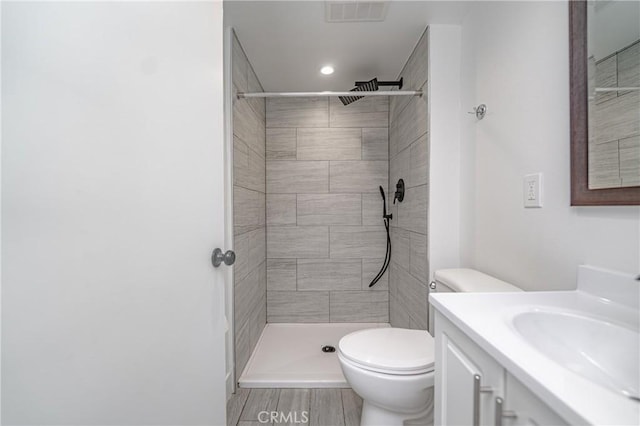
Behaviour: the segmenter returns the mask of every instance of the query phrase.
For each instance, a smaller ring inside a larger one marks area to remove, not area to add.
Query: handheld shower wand
[[[391,256],[390,226],[389,222],[392,218],[392,214],[387,214],[386,203],[386,198],[384,190],[382,186],[379,187],[383,202],[383,220],[386,231],[387,237],[387,248],[385,258],[381,269],[376,276],[369,285],[370,288],[377,283],[381,278],[389,267]]]
[[[379,188],[383,201],[383,219],[392,219],[392,214],[387,214],[386,203],[386,198],[384,190],[382,186],[379,186]]]

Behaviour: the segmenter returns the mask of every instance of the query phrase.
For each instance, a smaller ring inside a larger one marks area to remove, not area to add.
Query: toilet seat
[[[346,361],[360,368],[380,373],[396,375],[413,375],[427,373],[434,370],[434,339],[427,331],[396,328],[377,328],[358,331],[350,334],[341,339],[338,346],[340,356]]]

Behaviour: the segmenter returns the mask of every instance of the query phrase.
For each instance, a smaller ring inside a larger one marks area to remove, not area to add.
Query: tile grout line
[[[248,401],[250,396],[253,389],[249,389],[249,391],[245,400],[242,406],[240,413],[236,422],[236,424],[237,426],[240,422]]]

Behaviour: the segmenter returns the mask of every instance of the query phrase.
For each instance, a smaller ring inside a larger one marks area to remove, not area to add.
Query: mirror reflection
[[[628,1],[596,0],[588,3],[588,66],[589,122],[588,183],[589,189],[598,189],[640,186],[640,2]]]

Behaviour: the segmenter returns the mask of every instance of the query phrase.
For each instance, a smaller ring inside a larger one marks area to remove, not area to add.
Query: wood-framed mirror
[[[571,206],[606,205],[640,205],[640,61],[640,3],[615,0],[569,0],[571,139]],[[611,25],[613,30],[608,30],[606,25]]]

